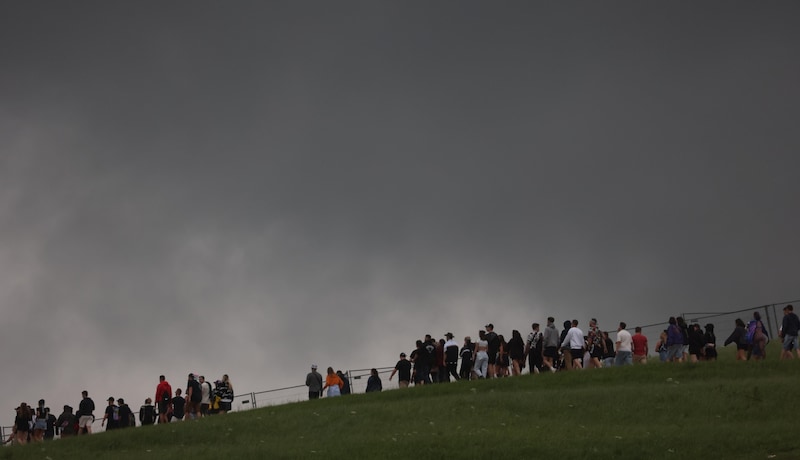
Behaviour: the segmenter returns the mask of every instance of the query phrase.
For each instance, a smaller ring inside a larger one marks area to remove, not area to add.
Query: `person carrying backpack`
[[[151,398],[147,398],[145,401],[145,404],[140,407],[139,418],[142,426],[149,425],[153,425],[155,422],[155,417],[156,413],[155,408],[152,404]],[[166,414],[163,415],[166,417]]]
[[[747,342],[746,333],[747,335],[745,324],[741,319],[737,318],[735,321],[736,326],[734,330],[724,343],[726,347],[728,344],[735,343],[737,347],[737,360],[746,361],[746,352],[749,346]]]

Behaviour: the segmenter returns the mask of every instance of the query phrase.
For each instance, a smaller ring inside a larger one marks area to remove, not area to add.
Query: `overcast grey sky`
[[[796,2],[122,2],[116,1],[50,2],[17,0],[0,3],[0,307],[2,312],[1,424],[10,424],[15,404],[44,397],[53,408],[77,403],[83,388],[101,405],[106,396],[124,397],[135,406],[153,393],[160,373],[180,387],[191,370],[213,378],[229,373],[238,393],[303,383],[310,362],[342,369],[389,366],[423,334],[473,335],[490,320],[501,333],[528,329],[532,321],[598,318],[603,327],[654,323],[684,311],[724,311],[797,298],[800,146],[800,32]]]

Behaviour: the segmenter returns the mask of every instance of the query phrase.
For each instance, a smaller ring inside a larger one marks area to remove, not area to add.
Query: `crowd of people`
[[[390,382],[397,374],[399,387],[463,380],[497,378],[520,375],[527,366],[530,374],[647,363],[650,348],[640,326],[630,333],[625,322],[620,322],[616,330],[616,340],[610,339],[608,331],[601,330],[596,319],[590,319],[586,334],[580,329],[578,320],[565,321],[560,332],[556,329],[554,317],[549,317],[543,329],[535,322],[525,340],[518,330],[512,330],[510,340],[494,331],[494,325],[490,323],[478,332],[478,340],[474,342],[468,335],[460,346],[450,331],[437,341],[430,334],[417,341],[409,357],[403,351],[389,377]],[[164,375],[160,375],[154,399],[147,398],[139,410],[139,424],[144,425],[192,420],[230,411],[234,395],[233,387],[227,374],[212,385],[201,374],[198,378],[190,372],[185,391],[177,388],[174,392]],[[2,443],[22,444],[91,433],[95,417],[95,404],[84,389],[77,411],[65,404],[62,414],[55,418],[42,398],[35,409],[23,402],[15,409],[16,415],[11,435]],[[691,362],[715,360],[717,355],[714,325],[687,324],[683,317],[670,317],[655,346],[655,351],[662,362]],[[733,331],[723,345],[736,344],[738,360],[765,359],[769,334],[758,312],[754,312],[752,320],[747,324],[737,317]],[[310,399],[317,399],[324,395],[334,397],[351,393],[350,382],[344,373],[328,366],[326,377],[321,376],[315,363],[306,378]],[[779,333],[782,343],[781,359],[800,358],[798,338],[800,319],[793,311],[792,304],[783,308],[784,315]],[[136,417],[123,398],[108,397],[101,424],[107,430],[136,426]],[[383,388],[378,371],[372,368],[365,392],[380,392]]]
[[[641,327],[635,327],[633,335],[628,331],[626,322],[620,322],[616,330],[616,340],[610,339],[608,331],[601,330],[596,319],[590,319],[586,333],[580,328],[578,320],[565,321],[560,332],[556,329],[554,317],[549,317],[542,330],[539,323],[533,323],[525,340],[518,330],[512,330],[510,340],[496,333],[493,324],[487,324],[478,333],[478,340],[474,342],[470,336],[465,337],[462,345],[455,341],[453,334],[448,332],[439,341],[428,335],[417,342],[409,357],[403,352],[389,376],[390,382],[397,374],[399,387],[475,379],[496,378],[520,375],[527,365],[530,373],[551,372],[647,363],[650,351],[647,337],[643,335]],[[713,324],[688,324],[683,317],[669,317],[667,329],[662,331],[654,349],[662,362],[688,362],[709,361],[717,359],[717,342]],[[734,331],[723,345],[736,344],[738,360],[766,359],[766,346],[769,335],[759,312],[754,312],[752,320],[747,324],[736,318]],[[793,358],[793,352],[800,358],[798,339],[800,319],[793,311],[793,305],[786,305],[783,310],[784,315],[779,333],[782,343],[781,359]]]
[[[221,379],[214,382],[214,387],[201,374],[197,379],[194,373],[189,373],[185,391],[179,388],[173,391],[165,376],[161,374],[155,393],[155,399],[146,398],[138,413],[139,422],[142,426],[196,419],[216,414],[223,414],[230,411],[234,395],[232,383],[226,373]],[[85,389],[76,412],[71,405],[64,405],[62,413],[56,418],[45,404],[45,399],[39,400],[37,407],[33,408],[23,401],[15,410],[16,414],[11,434],[2,443],[24,444],[54,439],[57,434],[61,438],[92,433],[92,426],[96,419],[95,415],[96,405]],[[137,424],[134,412],[122,398],[109,397],[101,421],[101,426],[108,430],[133,427]]]

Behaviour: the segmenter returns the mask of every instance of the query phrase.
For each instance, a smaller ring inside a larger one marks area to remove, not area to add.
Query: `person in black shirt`
[[[152,404],[152,398],[147,398],[144,405],[140,407],[139,418],[142,426],[149,425],[154,425],[156,413],[155,408]]]
[[[488,344],[488,348],[487,352],[488,356],[488,363],[487,378],[495,378],[497,374],[496,364],[498,355],[500,348],[500,341],[498,335],[493,330],[494,324],[490,323],[485,326],[486,330],[486,340]]]
[[[119,409],[119,428],[124,428],[128,427],[135,426],[135,419],[129,406],[125,402],[123,398],[118,398],[117,402]]]
[[[371,374],[368,380],[366,390],[367,393],[372,392],[378,392],[382,391],[382,383],[376,368],[371,369]]]
[[[92,424],[94,420],[93,412],[95,409],[95,405],[92,399],[88,395],[88,391],[84,390],[82,393],[82,399],[79,405],[78,414],[78,420],[79,426],[78,435],[85,434],[92,434]]]
[[[411,362],[406,359],[406,353],[400,353],[400,359],[397,363],[389,378],[390,382],[395,373],[398,373],[398,380],[399,388],[407,388],[411,380],[411,369],[412,367]]]
[[[73,409],[70,405],[65,405],[62,412],[56,420],[56,434],[59,434],[61,438],[72,436],[76,434],[75,427],[77,421],[76,417],[73,413]]]
[[[451,375],[455,380],[459,380],[460,378],[457,367],[457,363],[459,354],[459,348],[457,342],[453,340],[453,334],[448,332],[444,336],[448,339],[444,344],[444,349],[446,368],[447,373],[444,378],[444,381],[448,381]]]
[[[195,378],[195,374],[191,373],[188,376],[185,403],[186,401],[186,407],[185,412],[188,413],[190,419],[200,418],[200,403],[202,399],[202,390],[199,383]]]
[[[172,406],[173,408],[172,413],[173,421],[178,421],[183,420],[185,414],[185,410],[186,400],[181,396],[182,392],[180,388],[175,390],[175,396],[172,400]]]
[[[471,377],[471,372],[473,365],[473,361],[474,345],[471,341],[471,337],[467,336],[464,340],[464,346],[461,348],[460,355],[462,361],[460,370],[459,374],[461,379],[469,380]]]
[[[44,440],[53,440],[55,435],[57,418],[50,412],[50,408],[46,406],[45,411],[47,415],[46,419],[47,425],[46,430],[44,434]]]
[[[108,401],[108,405],[105,410],[101,425],[102,426],[106,425],[106,430],[112,430],[118,428],[119,414],[119,408],[115,404],[115,398],[109,396]]]

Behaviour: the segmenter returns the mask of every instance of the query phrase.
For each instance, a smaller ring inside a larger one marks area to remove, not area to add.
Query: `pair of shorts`
[[[157,403],[158,407],[158,413],[161,414],[167,414],[168,412],[170,401],[166,400],[164,401],[160,401]]]
[[[680,359],[684,356],[682,352],[683,346],[682,344],[678,344],[674,345],[670,345],[667,350],[666,357],[666,361],[670,361],[674,359]]]
[[[558,356],[558,351],[557,347],[546,347],[544,350],[543,355],[546,357],[553,358],[557,358]]]
[[[79,428],[84,428],[91,427],[94,417],[90,415],[86,416],[81,416],[79,419]]]
[[[488,364],[492,365],[496,364],[498,351],[497,350],[491,351],[491,349],[488,353]]]
[[[785,335],[783,339],[783,350],[791,351],[792,349],[797,350],[798,348],[798,336],[789,335]]]

